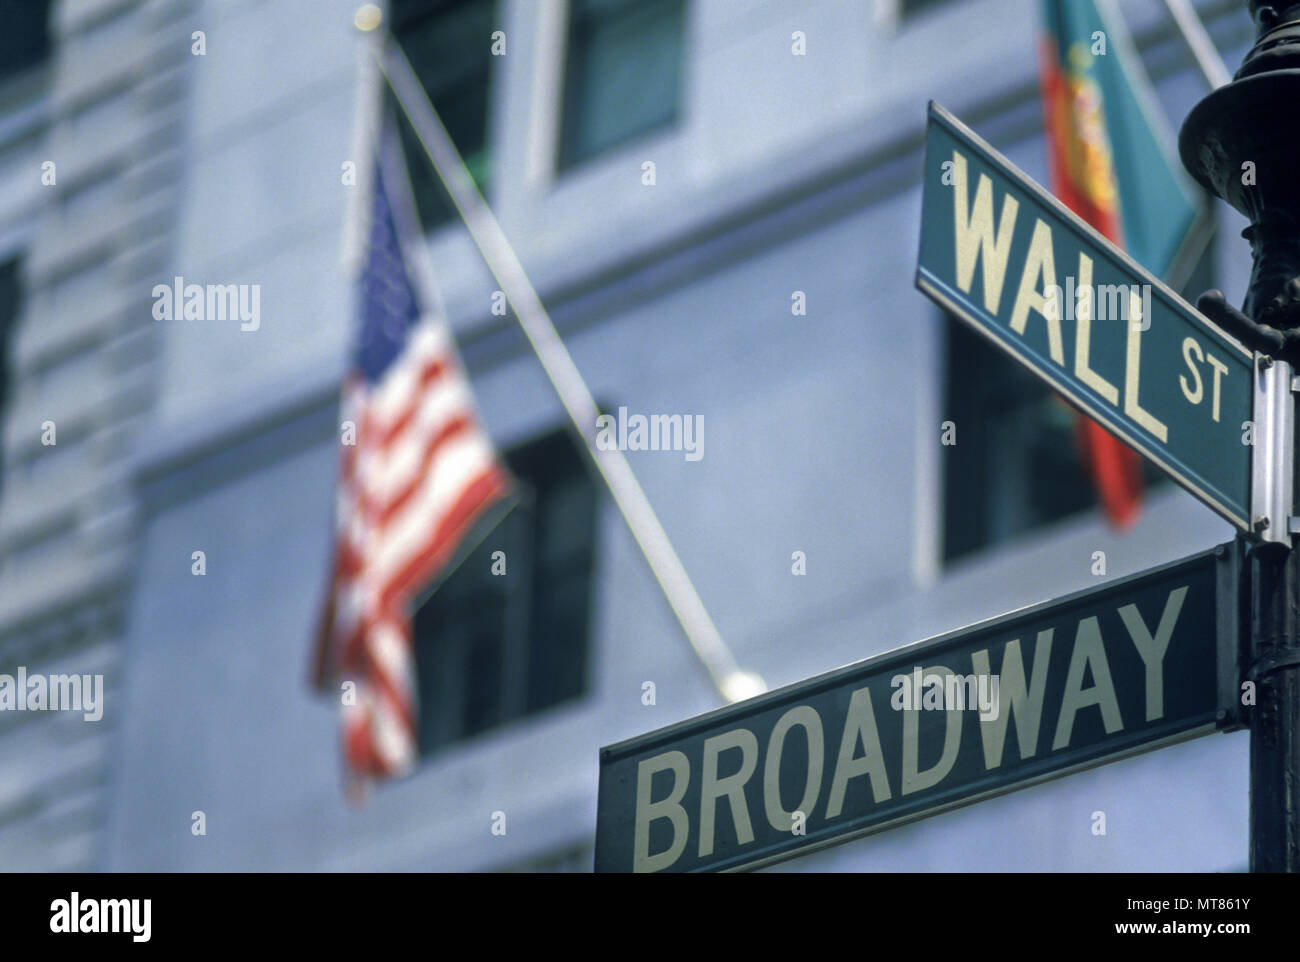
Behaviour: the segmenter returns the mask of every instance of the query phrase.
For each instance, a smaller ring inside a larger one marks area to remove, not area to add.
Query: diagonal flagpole
[[[1210,87],[1216,89],[1230,83],[1232,76],[1207,31],[1191,0],[1165,0],[1165,4]]]
[[[742,670],[710,617],[652,507],[621,451],[598,448],[593,434],[600,411],[500,225],[478,189],[400,46],[385,34],[373,55],[489,268],[510,303],[527,338],[666,597],[693,650],[723,698],[731,703],[762,693],[767,687],[759,676]]]

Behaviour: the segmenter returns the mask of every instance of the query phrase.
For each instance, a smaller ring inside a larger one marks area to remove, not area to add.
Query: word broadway
[[[618,407],[617,420],[613,415],[602,414],[597,417],[596,447],[601,450],[642,451],[684,451],[686,461],[700,461],[703,456],[703,415],[627,415],[627,407]]]
[[[26,668],[21,665],[17,670],[17,677],[0,673],[0,711],[60,711],[81,711],[85,721],[98,721],[102,716],[103,675],[28,675]]]

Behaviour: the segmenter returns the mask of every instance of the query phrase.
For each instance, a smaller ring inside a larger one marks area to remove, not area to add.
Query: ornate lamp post
[[[1249,0],[1250,13],[1258,29],[1256,41],[1231,83],[1209,94],[1189,114],[1180,132],[1180,152],[1184,166],[1203,186],[1244,214],[1252,223],[1243,234],[1251,243],[1254,267],[1242,311],[1236,310],[1215,290],[1199,299],[1200,310],[1253,349],[1296,365],[1300,360],[1300,121],[1300,2]],[[1300,561],[1293,545],[1256,546],[1250,550],[1252,580],[1251,645],[1243,679],[1254,683],[1255,704],[1249,710],[1251,734],[1251,871],[1300,871]]]

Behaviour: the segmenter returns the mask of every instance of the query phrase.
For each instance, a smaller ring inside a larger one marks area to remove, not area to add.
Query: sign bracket
[[[1249,654],[1243,642],[1248,636],[1248,558],[1249,542],[1242,535],[1232,542],[1215,547],[1217,607],[1216,612],[1216,671],[1219,707],[1216,719],[1217,728],[1224,732],[1241,730],[1247,727],[1248,721],[1241,702],[1240,682],[1245,676]]]
[[[1294,474],[1292,439],[1294,435],[1295,405],[1292,395],[1296,385],[1291,363],[1256,353],[1255,360],[1253,413],[1254,421],[1251,473],[1251,504],[1252,532],[1256,540],[1290,546],[1295,520],[1292,515]]]

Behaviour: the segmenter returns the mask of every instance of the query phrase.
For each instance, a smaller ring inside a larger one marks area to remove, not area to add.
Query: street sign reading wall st
[[[917,287],[1028,367],[1073,404],[1171,475],[1174,479],[1239,528],[1270,540],[1288,540],[1289,486],[1267,459],[1280,448],[1273,441],[1290,406],[1277,400],[1290,386],[1277,383],[1279,372],[1257,365],[1254,355],[1199,314],[1162,283],[1022,173],[945,110],[931,102],[927,130]]]
[[[806,852],[1004,792],[1235,724],[1235,689],[1238,628],[1238,560],[1230,545],[888,653],[601,750],[595,869],[602,872],[700,871],[751,867]]]

